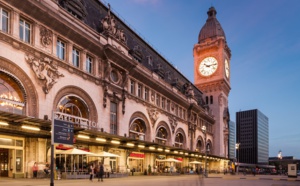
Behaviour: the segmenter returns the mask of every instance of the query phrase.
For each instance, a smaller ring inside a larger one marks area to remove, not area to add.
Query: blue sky
[[[143,37],[185,76],[194,83],[193,64],[193,46],[198,42],[198,35],[207,18],[207,11],[213,5],[217,11],[217,18],[225,32],[227,41],[232,53],[231,64],[231,91],[229,97],[229,105],[231,120],[235,122],[235,112],[253,109],[258,109],[269,118],[269,157],[277,156],[280,149],[283,156],[293,156],[300,158],[300,71],[300,0],[253,0],[249,1],[233,0],[119,0],[102,0],[110,4],[113,12],[118,14],[122,18]]]

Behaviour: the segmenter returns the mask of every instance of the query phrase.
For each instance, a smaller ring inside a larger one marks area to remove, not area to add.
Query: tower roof
[[[210,7],[207,13],[208,17],[205,24],[204,25],[200,31],[198,39],[198,43],[202,42],[203,41],[208,38],[213,38],[219,36],[223,36],[226,41],[226,39],[225,34],[219,22],[216,17],[217,12],[214,7]]]

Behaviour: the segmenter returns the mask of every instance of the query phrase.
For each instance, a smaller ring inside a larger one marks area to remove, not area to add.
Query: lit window
[[[79,51],[75,48],[73,48],[72,55],[72,62],[75,67],[79,67]]]
[[[8,12],[4,10],[0,7],[0,30],[7,33],[8,31],[8,23],[9,17]]]
[[[182,148],[183,146],[184,139],[182,134],[181,133],[177,133],[176,135],[175,142],[175,147],[179,147]]]
[[[92,58],[89,56],[87,56],[86,59],[86,70],[88,73],[92,73]]]
[[[19,36],[21,40],[27,43],[30,43],[31,31],[31,26],[28,22],[23,19],[20,19],[19,26]]]
[[[62,60],[65,60],[65,43],[60,40],[57,40],[57,57]]]

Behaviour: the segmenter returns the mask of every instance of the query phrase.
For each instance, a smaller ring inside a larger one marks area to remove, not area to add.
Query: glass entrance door
[[[0,147],[0,176],[3,177],[8,177],[8,149],[1,149]]]

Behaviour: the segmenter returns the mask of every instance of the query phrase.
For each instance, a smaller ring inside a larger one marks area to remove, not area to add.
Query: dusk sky
[[[231,89],[229,97],[230,119],[235,122],[236,112],[245,110],[258,109],[269,118],[269,157],[275,157],[280,149],[283,156],[294,156],[300,160],[300,50],[300,0],[253,0],[249,1],[243,0],[120,0],[103,0],[103,2],[110,3],[112,11],[118,14],[132,28],[136,31],[187,78],[194,83],[193,58],[193,47],[198,41],[198,35],[207,18],[207,11],[213,5],[217,11],[217,18],[225,32],[227,43],[231,50],[232,55],[230,63],[231,67]]]

